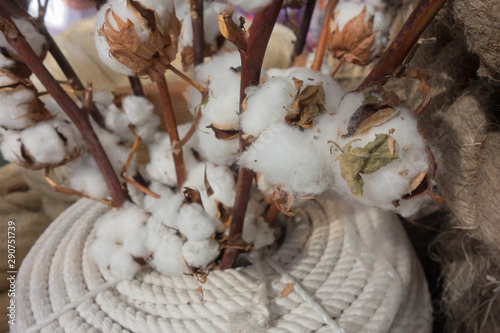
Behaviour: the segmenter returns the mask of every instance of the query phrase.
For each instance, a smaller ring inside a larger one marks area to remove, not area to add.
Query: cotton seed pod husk
[[[127,6],[130,11],[137,16],[139,23],[144,30],[149,30],[148,37],[143,41],[139,38],[134,23],[129,20],[125,22],[109,7],[105,13],[105,22],[98,31],[98,35],[106,40],[109,46],[109,52],[111,56],[131,70],[135,76],[146,76],[154,77],[156,73],[163,74],[172,61],[175,60],[178,49],[178,38],[181,28],[181,24],[174,13],[169,13],[168,26],[160,26],[157,13],[153,10],[141,4],[139,1],[127,0]],[[116,31],[110,21],[110,15],[114,20],[118,28]]]

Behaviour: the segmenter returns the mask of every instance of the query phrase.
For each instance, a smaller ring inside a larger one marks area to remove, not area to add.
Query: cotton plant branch
[[[232,20],[233,8],[226,8],[219,16],[219,26],[223,36],[235,44],[240,49],[241,61],[240,109],[239,113],[244,112],[242,105],[246,97],[246,88],[259,84],[262,65],[265,52],[273,29],[283,2],[283,0],[274,0],[271,4],[257,12],[247,33],[242,27],[236,25]],[[229,231],[228,244],[235,244],[242,243],[243,223],[250,195],[251,187],[254,176],[254,172],[240,166],[236,189],[236,196]],[[239,248],[227,248],[222,258],[220,269],[232,268]],[[243,152],[248,144],[242,137],[243,133],[240,129],[240,153]]]
[[[357,89],[361,90],[367,87],[373,82],[385,83],[398,67],[402,65],[407,56],[413,48],[422,33],[440,9],[445,4],[446,0],[421,0],[401,28],[398,34],[384,52],[375,66]]]
[[[203,14],[204,0],[189,0],[190,7],[191,13],[191,17],[193,32],[193,47],[194,65],[196,66],[204,62],[204,47],[205,49],[204,40],[204,19]]]
[[[186,179],[186,172],[183,157],[182,148],[178,148],[179,136],[178,132],[171,99],[166,80],[162,73],[155,72],[151,78],[156,84],[160,95],[160,99],[168,134],[170,138],[174,163],[176,171],[178,192],[182,193],[182,186]]]
[[[332,16],[335,9],[338,3],[338,0],[330,0],[326,8],[319,39],[318,41],[317,48],[314,60],[312,66],[312,70],[316,71],[320,70],[323,62],[324,56],[328,42],[328,38],[330,33],[329,28],[329,21]]]
[[[128,77],[130,85],[132,89],[132,91],[135,96],[139,96],[144,97],[145,95],[140,79],[138,77],[130,76]]]
[[[300,26],[294,46],[294,49],[292,57],[292,64],[294,59],[302,53],[304,49],[306,44],[307,36],[309,29],[316,2],[316,0],[307,0],[303,18]]]
[[[106,154],[95,133],[91,125],[88,115],[79,108],[74,101],[70,98],[51,74],[44,66],[29,44],[12,21],[5,7],[0,6],[0,28],[9,42],[24,61],[27,66],[37,77],[79,130],[98,166],[107,184],[112,200],[113,207],[121,207],[125,201],[129,199],[128,195],[121,185]]]

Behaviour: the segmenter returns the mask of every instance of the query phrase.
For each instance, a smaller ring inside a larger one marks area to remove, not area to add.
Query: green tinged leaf
[[[363,104],[369,104],[376,103],[379,101],[378,97],[373,95],[372,92],[373,92],[373,88],[368,88],[364,90],[363,91]]]
[[[358,147],[352,149],[352,144],[360,139],[352,140],[343,147],[343,153],[337,157],[341,170],[341,175],[348,184],[354,197],[362,197],[364,182],[360,174],[371,174],[395,160],[399,159],[396,143],[392,136],[385,134],[377,134],[375,140],[368,143],[364,148]]]

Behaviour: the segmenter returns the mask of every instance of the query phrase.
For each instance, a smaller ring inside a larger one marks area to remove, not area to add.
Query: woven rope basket
[[[33,247],[19,271],[17,300],[18,320],[12,331],[23,332],[27,329],[44,332],[299,332],[431,332],[431,305],[425,278],[404,231],[395,215],[375,209],[355,207],[324,197],[322,207],[316,203],[308,203],[298,210],[295,220],[288,222],[284,242],[272,255],[251,255],[252,266],[212,272],[203,286],[203,300],[198,289],[201,285],[191,276],[168,277],[151,270],[143,270],[132,280],[116,281],[108,271],[99,269],[88,257],[88,248],[95,238],[95,220],[108,209],[100,204],[82,198],[54,221]],[[293,290],[283,297],[282,292],[293,282]]]

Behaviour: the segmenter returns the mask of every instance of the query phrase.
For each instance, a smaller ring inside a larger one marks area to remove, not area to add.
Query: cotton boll
[[[147,211],[151,211],[152,207],[153,207],[161,201],[159,200],[166,200],[173,196],[175,194],[174,193],[171,188],[157,181],[153,180],[149,185],[149,189],[153,192],[159,195],[160,197],[161,198],[157,199],[151,196],[145,196],[143,204],[144,209]]]
[[[39,56],[41,55],[47,42],[44,36],[27,20],[23,18],[13,18],[14,23],[28,42],[32,48],[35,53]],[[0,47],[6,48],[10,53],[17,55],[16,51],[14,49],[6,39],[3,33],[4,32],[0,32]]]
[[[253,94],[247,94],[247,106],[246,110],[241,117],[241,126],[245,134],[249,134],[255,136],[259,136],[260,132],[274,124],[282,122],[288,111],[284,108],[291,108],[294,99],[289,95],[295,95],[295,89],[292,80],[284,77],[273,77],[265,81]]]
[[[176,186],[177,182],[174,159],[173,161],[171,142],[167,134],[155,135],[155,142],[149,145],[150,161],[146,167],[146,172],[149,174],[150,178],[160,182],[169,186]],[[186,171],[189,171],[193,166],[197,164],[197,160],[189,144],[182,147],[183,154],[183,158]]]
[[[57,119],[53,119],[46,122],[51,125],[62,139],[65,146],[66,154],[70,154],[76,150],[82,149],[82,144],[83,140],[81,134],[73,124],[68,122],[59,120]]]
[[[161,242],[155,250],[151,264],[157,271],[163,274],[172,275],[180,275],[190,273],[185,263],[182,255],[182,251],[183,241],[180,237],[173,235],[163,242]]]
[[[133,142],[134,138],[132,133],[128,127],[128,120],[126,115],[122,112],[119,109],[115,104],[111,104],[106,110],[105,115],[105,123],[106,127],[119,137],[121,141],[126,142]]]
[[[3,157],[8,161],[18,164],[24,162],[24,158],[22,157],[21,146],[22,146],[21,139],[21,131],[5,130],[1,135],[0,149]]]
[[[93,157],[89,155],[86,155],[66,164],[66,167],[71,174],[69,181],[69,187],[78,191],[83,192],[96,199],[102,199],[109,196],[109,192],[107,188],[106,183]]]
[[[128,95],[123,99],[122,104],[125,113],[130,123],[136,126],[144,125],[152,120],[158,121],[158,117],[153,113],[154,109],[154,105],[150,101],[144,97],[131,95]]]
[[[264,201],[258,199],[263,199],[255,195],[254,191],[253,194],[249,200],[243,226],[242,238],[246,243],[251,244],[253,243],[257,236],[257,228],[256,223],[258,218],[264,213],[265,207]]]
[[[97,264],[99,268],[104,269],[108,268],[110,264],[111,258],[118,250],[122,248],[122,247],[114,242],[107,239],[102,239],[98,238],[91,244],[89,248],[88,253],[89,258]]]
[[[270,127],[262,132],[257,140],[252,144],[248,150],[243,153],[240,159],[240,164],[245,167],[264,175],[268,181],[274,184],[284,184],[283,190],[289,192],[304,194],[318,194],[328,187],[328,171],[324,166],[326,162],[325,157],[318,154],[315,142],[310,140],[304,132],[283,124]]]
[[[253,244],[253,248],[257,250],[266,246],[272,245],[275,239],[273,230],[269,227],[268,223],[266,223],[262,217],[258,217],[255,223],[255,238]]]
[[[92,100],[99,110],[103,110],[113,104],[114,96],[110,92],[100,91],[98,92],[94,92],[92,95]]]
[[[184,195],[179,193],[166,198],[161,198],[156,201],[153,207],[151,207],[151,217],[155,219],[164,225],[170,228],[178,229],[178,216],[181,204],[184,199]]]
[[[171,237],[180,238],[177,236],[177,232],[173,229],[167,227],[155,218],[151,216],[148,220],[146,228],[147,228],[147,236],[145,244],[149,252],[155,252],[158,247],[163,243],[168,242]]]
[[[115,252],[110,259],[109,269],[115,278],[126,279],[132,279],[135,275],[142,267],[135,261],[130,253],[126,249],[122,248]]]
[[[28,116],[30,103],[34,100],[35,96],[34,92],[32,90],[25,88],[18,88],[9,92],[0,92],[0,102],[2,106],[2,112],[0,112],[0,126],[12,129],[23,129],[31,125],[31,118]]]
[[[263,7],[265,7],[271,4],[272,0],[255,0],[251,1],[241,0],[231,0],[232,4],[241,8],[246,11],[251,11],[259,9]]]
[[[49,163],[56,164],[63,161],[66,154],[65,144],[59,136],[52,125],[46,122],[41,122],[22,131],[21,136],[21,140],[23,144],[37,163]]]
[[[205,239],[209,237],[217,231],[222,231],[223,227],[222,222],[215,218],[208,215],[201,205],[194,203],[192,204],[182,206],[179,212],[178,221],[179,231],[186,236],[189,240],[195,241]]]
[[[195,241],[189,240],[185,242],[182,248],[182,254],[187,263],[190,267],[199,268],[204,268],[217,258],[219,251],[219,243],[212,239],[204,239]]]
[[[227,167],[223,165],[217,165],[210,163],[198,163],[198,165],[191,170],[188,175],[185,186],[191,186],[198,189],[201,193],[206,192],[205,179],[205,170],[206,172],[206,177],[209,184],[213,191],[213,193],[210,198],[218,201],[230,208],[233,206],[235,197],[235,180],[232,171]]]

